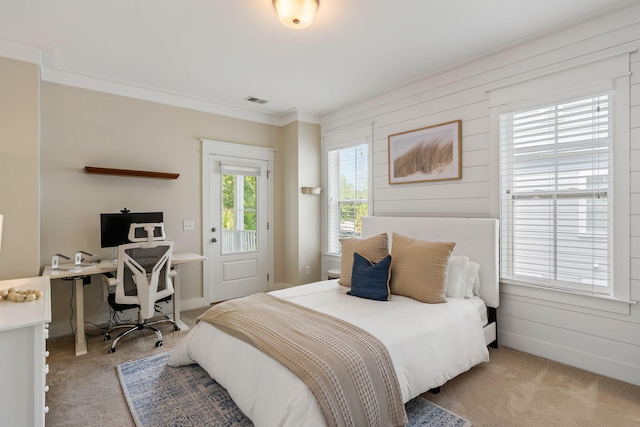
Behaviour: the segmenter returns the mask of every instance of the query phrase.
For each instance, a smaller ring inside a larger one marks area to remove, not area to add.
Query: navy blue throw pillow
[[[391,256],[390,254],[376,264],[373,263],[355,251],[352,273],[351,284],[351,290],[347,294],[363,298],[381,301],[388,301],[390,292],[389,287]]]

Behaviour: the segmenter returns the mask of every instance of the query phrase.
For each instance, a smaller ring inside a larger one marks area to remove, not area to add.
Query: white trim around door
[[[273,228],[274,206],[273,200],[274,196],[273,170],[275,159],[275,149],[205,139],[201,139],[202,145],[202,218],[203,225],[202,246],[202,254],[211,261],[213,255],[212,251],[219,247],[210,244],[212,229],[221,225],[212,223],[211,200],[211,175],[210,160],[212,156],[221,156],[234,157],[238,159],[262,160],[267,161],[267,189],[268,193],[267,202],[267,224],[268,248],[267,253],[268,289],[272,291],[274,280],[274,232]],[[203,268],[203,295],[206,305],[215,302],[212,288],[213,275],[211,263],[205,262]]]

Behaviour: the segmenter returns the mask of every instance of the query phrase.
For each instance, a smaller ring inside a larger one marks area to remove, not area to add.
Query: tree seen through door
[[[257,177],[231,174],[222,174],[222,187],[223,200],[222,207],[223,229],[222,238],[223,242],[222,249],[223,254],[239,252],[249,252],[257,250]]]

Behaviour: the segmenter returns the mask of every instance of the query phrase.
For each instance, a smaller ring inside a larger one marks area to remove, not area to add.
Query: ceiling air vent
[[[259,104],[265,104],[269,101],[257,98],[252,96],[247,96],[249,97],[245,98],[245,101],[247,101]]]

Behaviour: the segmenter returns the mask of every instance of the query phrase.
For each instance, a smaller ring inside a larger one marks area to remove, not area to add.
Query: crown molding
[[[194,97],[121,81],[62,69],[43,66],[41,72],[43,81],[77,87],[132,98],[144,100],[179,107],[266,124],[280,126],[281,117],[273,114],[249,110],[211,101],[204,98]]]
[[[263,112],[222,103],[203,98],[195,97],[128,82],[56,67],[52,60],[54,52],[51,48],[0,38],[0,56],[31,63],[39,65],[42,81],[60,84],[154,102],[239,119],[251,121],[280,127],[297,120],[320,124],[319,116],[310,112],[290,111],[280,114]]]
[[[4,38],[0,38],[0,56],[12,59],[40,65],[41,59],[42,47],[12,40]]]
[[[281,121],[280,126],[284,126],[296,121],[311,123],[316,124],[321,124],[321,119],[320,115],[312,112],[297,110],[293,110],[286,113],[281,116]]]

